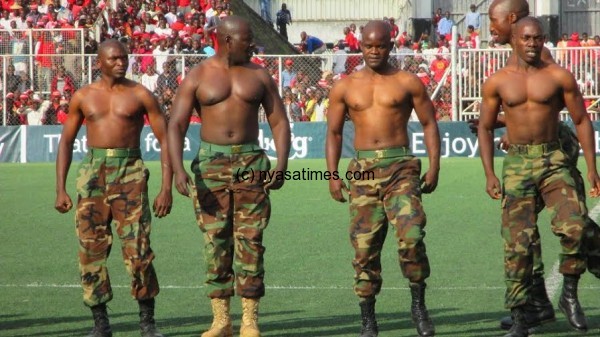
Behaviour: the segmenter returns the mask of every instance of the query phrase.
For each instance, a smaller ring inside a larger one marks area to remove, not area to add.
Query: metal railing
[[[492,74],[505,65],[511,51],[507,49],[459,49],[450,54],[439,54],[433,49],[422,54],[408,53],[390,55],[390,63],[406,71],[417,74],[426,86],[438,113],[438,119],[462,121],[479,116],[482,83]],[[68,102],[74,90],[98,80],[100,73],[96,63],[96,55],[85,55],[81,52],[68,54],[11,54],[0,55],[3,72],[2,85],[2,124],[17,120],[10,114],[21,113],[18,109],[31,102],[31,93],[37,93],[42,100],[49,100],[52,92],[58,90],[63,100]],[[257,55],[252,61],[266,68],[278,85],[281,95],[291,92],[301,107],[305,107],[311,92],[317,89],[326,94],[336,80],[354,71],[364,65],[361,54],[329,53],[317,55]],[[156,94],[163,108],[168,116],[174,94],[181,81],[192,67],[203,61],[208,56],[196,54],[131,54],[127,77],[145,85]],[[600,48],[551,49],[558,64],[571,71],[574,75],[582,92],[592,119],[597,120],[599,116],[598,107],[600,100],[599,76]],[[18,102],[20,94],[29,90],[30,95],[26,102]],[[447,60],[434,69],[431,65],[438,65],[437,58]],[[565,111],[560,118],[569,119]],[[28,44],[33,45],[33,40],[29,37]],[[13,74],[9,68],[16,68]]]

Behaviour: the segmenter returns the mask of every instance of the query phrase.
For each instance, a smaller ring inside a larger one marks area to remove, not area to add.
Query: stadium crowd
[[[147,0],[120,0],[114,10],[103,0],[1,0],[2,10],[0,38],[0,53],[13,56],[2,60],[8,60],[5,93],[8,125],[60,124],[68,111],[68,103],[74,91],[100,75],[92,57],[81,58],[81,54],[94,55],[100,42],[110,38],[117,38],[126,45],[131,55],[127,77],[141,83],[155,94],[168,117],[173,97],[184,73],[207,57],[213,55],[218,47],[215,30],[216,26],[223,17],[233,14],[228,0],[179,0],[175,1]],[[281,58],[266,56],[260,46],[251,61],[266,68],[280,86],[290,121],[326,121],[329,90],[334,82],[361,68],[364,64],[359,52],[362,27],[352,23],[340,32],[340,38],[328,49],[326,43],[309,33],[302,33],[298,51],[303,54],[319,54],[309,60],[297,57]],[[436,108],[438,120],[451,120],[450,56],[452,20],[449,13],[440,8],[433,14],[431,30],[416,37],[402,31],[392,17],[384,18],[392,27],[391,40],[394,44],[392,63],[402,69],[416,74],[427,88]],[[598,58],[600,54],[594,50],[577,53],[557,50],[555,57],[560,64],[571,69],[579,80],[583,91],[597,85],[598,69],[584,69],[578,65]],[[460,80],[464,91],[476,87],[500,65],[500,54],[486,54],[461,70]],[[479,28],[480,16],[473,5],[470,13],[466,13],[467,31],[459,35],[456,45],[461,49],[482,49]],[[547,47],[563,48],[600,46],[600,36],[589,37],[587,33],[564,35],[555,45],[548,41]],[[27,56],[16,56],[30,54],[35,54],[33,65]],[[68,28],[83,28],[83,37],[77,32]],[[198,115],[194,114],[192,122],[201,122]],[[487,48],[503,48],[490,42]],[[34,42],[30,48],[29,38]],[[282,63],[280,72],[279,59]]]

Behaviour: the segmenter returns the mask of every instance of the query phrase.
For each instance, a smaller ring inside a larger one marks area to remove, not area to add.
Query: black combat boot
[[[524,306],[525,318],[528,325],[531,328],[550,322],[555,321],[555,314],[553,306],[548,297],[545,286],[544,279],[537,277],[533,279],[532,284],[531,292],[529,296],[528,303]],[[500,324],[501,329],[508,330],[512,327],[513,322],[511,316],[502,317]]]
[[[373,297],[362,299],[359,304],[361,309],[362,327],[360,337],[378,337],[378,327],[375,315],[375,307],[376,299]]]
[[[105,303],[97,305],[93,306],[89,309],[91,309],[94,321],[94,327],[87,337],[112,337],[112,331],[110,326],[107,312]]]
[[[154,313],[155,302],[154,298],[138,301],[139,305],[140,313],[139,312],[140,320],[140,328],[142,337],[164,337],[164,335],[159,332],[155,326]]]
[[[564,275],[564,280],[562,292],[559,301],[558,307],[566,316],[570,324],[575,330],[582,331],[587,331],[587,324],[585,315],[578,300],[577,289],[579,279],[579,275]]]
[[[425,292],[426,284],[423,282],[419,283],[411,283],[410,287],[412,299],[411,310],[412,318],[413,322],[416,326],[417,331],[420,336],[435,336],[435,329],[433,323],[429,317],[428,312],[425,305]]]
[[[511,328],[508,332],[504,337],[525,337],[529,336],[529,327],[525,320],[525,312],[523,306],[519,306],[511,309],[511,313],[513,324]]]

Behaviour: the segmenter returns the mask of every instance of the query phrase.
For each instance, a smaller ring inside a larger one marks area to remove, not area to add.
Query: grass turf
[[[287,181],[283,189],[272,193],[273,215],[265,234],[267,295],[261,302],[260,325],[264,336],[357,336],[360,328],[359,306],[352,290],[352,252],[348,236],[348,205],[337,203],[330,198],[326,181]],[[54,164],[0,164],[0,312],[0,336],[84,336],[92,325],[89,309],[83,306],[78,279],[74,212],[62,216],[54,210]],[[435,194],[423,196],[428,219],[426,242],[432,270],[428,283],[426,299],[438,336],[502,336],[497,320],[509,312],[502,307],[504,292],[499,204],[485,194],[481,164],[478,158],[447,158],[442,161],[439,187]],[[196,225],[190,200],[180,196],[174,191],[173,213],[166,218],[153,220],[152,245],[157,256],[155,263],[162,289],[157,299],[156,319],[161,331],[168,336],[197,336],[211,324],[211,313],[208,299],[204,296],[203,277],[202,235]],[[410,293],[398,267],[395,244],[390,230],[383,254],[383,289],[378,298],[377,311],[381,336],[414,336],[416,332],[410,320]],[[115,298],[109,304],[109,312],[115,336],[138,336],[136,303],[130,298],[127,278],[116,240],[108,263]],[[600,335],[600,301],[598,281],[587,272],[581,280],[580,299],[588,316],[590,337]],[[540,219],[546,275],[550,277],[559,249],[558,239],[551,233],[547,215],[543,213]],[[563,315],[557,311],[557,321],[540,328],[544,336],[559,337],[574,335]],[[324,160],[298,160],[290,162],[290,170],[325,170]],[[159,184],[158,162],[147,162],[152,174],[150,185],[151,197],[156,195]],[[239,329],[240,305],[237,297],[231,301],[235,329]],[[547,282],[552,298],[556,304],[561,287]],[[69,175],[68,190],[74,199],[74,168]],[[598,200],[591,200],[587,203],[592,208]],[[346,161],[339,167],[344,170]]]

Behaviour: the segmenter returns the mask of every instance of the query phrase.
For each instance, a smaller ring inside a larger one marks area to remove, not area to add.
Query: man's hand
[[[183,172],[179,172],[175,173],[174,178],[175,187],[179,193],[187,197],[190,197],[190,195],[188,187],[189,186],[193,185],[192,181],[189,175],[184,171]]]
[[[265,180],[264,190],[268,193],[271,190],[277,190],[281,188],[285,182],[284,171],[276,168],[277,169],[272,170],[268,175],[267,179],[269,179],[268,177],[273,177],[269,180]]]
[[[497,177],[495,175],[490,177],[486,178],[486,191],[491,198],[494,199],[500,199],[501,197],[501,190],[500,183]]]
[[[501,150],[507,151],[510,145],[510,143],[508,139],[507,134],[503,134],[500,139],[497,145],[497,148]]]
[[[478,131],[479,123],[479,119],[477,118],[474,118],[467,120],[468,125],[470,129],[473,134],[477,135]]]
[[[153,205],[153,209],[156,217],[160,218],[164,217],[169,214],[170,214],[172,206],[172,194],[170,190],[166,191],[161,189],[161,190],[155,199]]]
[[[439,173],[439,171],[435,171],[429,170],[422,177],[420,183],[421,181],[421,192],[427,194],[431,193],[437,188]]]
[[[72,208],[73,204],[71,199],[69,195],[65,192],[58,192],[57,195],[55,202],[55,209],[61,213],[66,213]]]
[[[592,186],[589,193],[591,198],[592,197],[599,197],[600,195],[600,178],[597,173],[593,172],[592,173],[588,173],[588,179],[590,183],[591,187]]]
[[[342,192],[342,190],[349,194],[349,190],[343,180],[339,179],[332,179],[330,180],[329,181],[329,186],[331,197],[335,200],[342,203],[347,201]]]

